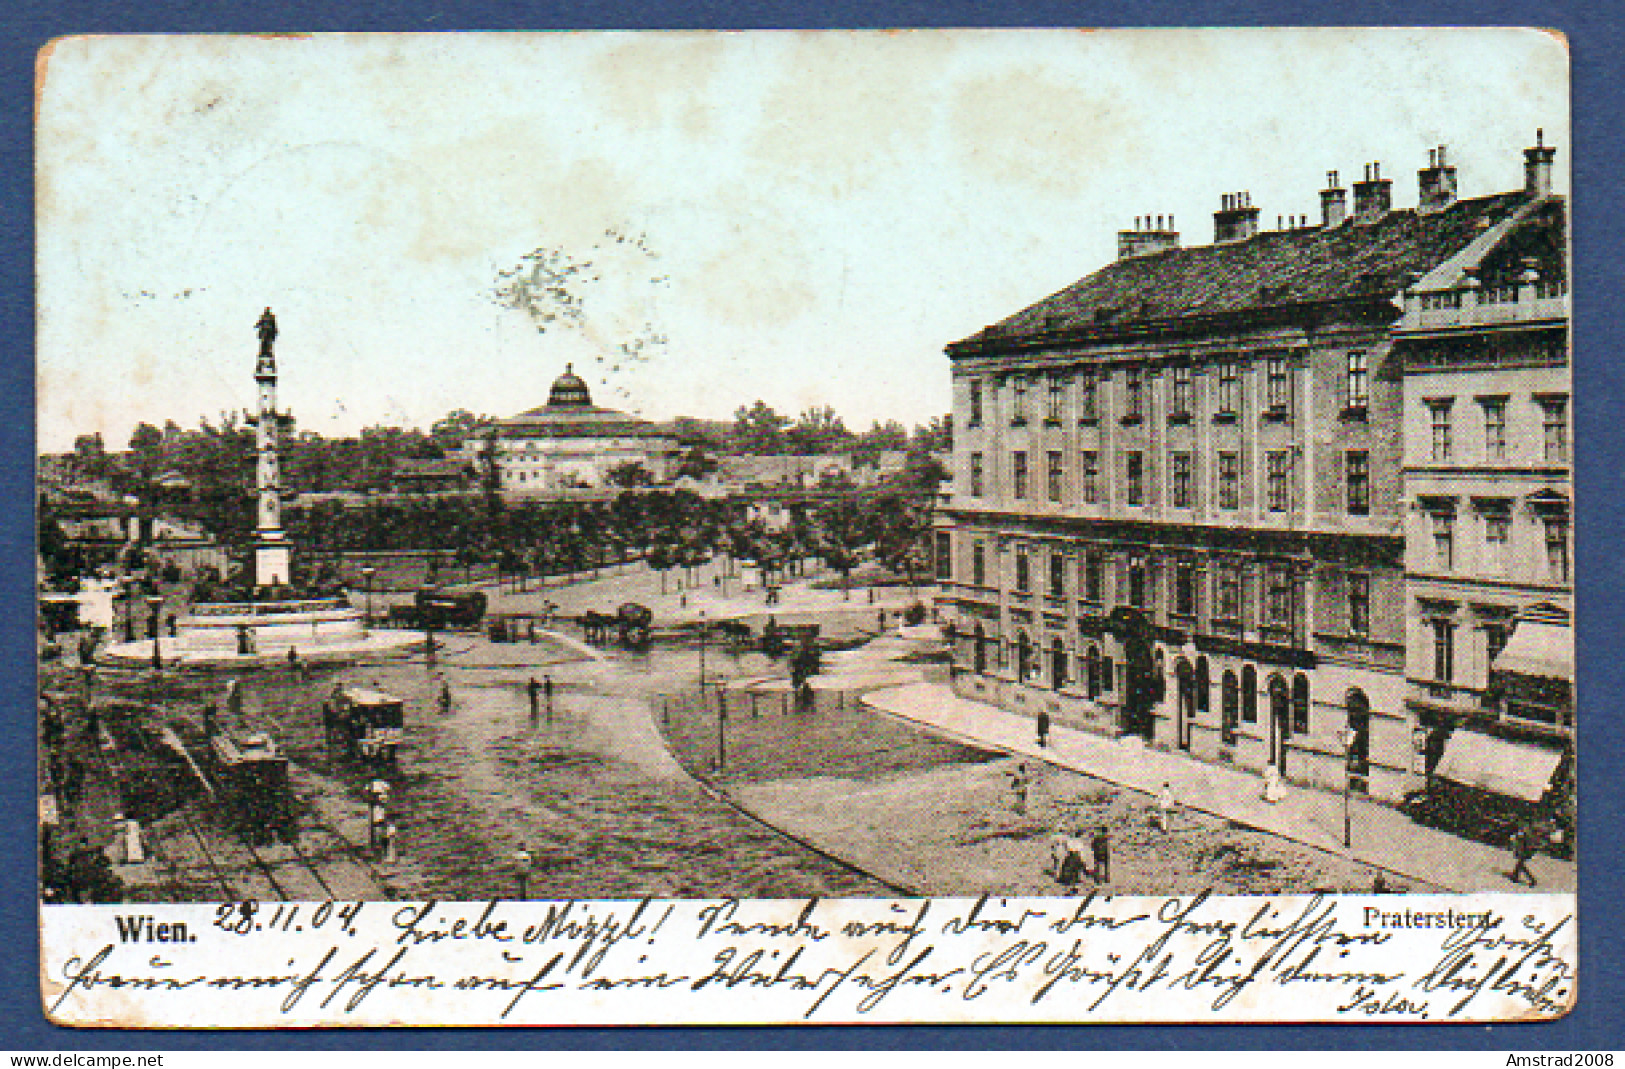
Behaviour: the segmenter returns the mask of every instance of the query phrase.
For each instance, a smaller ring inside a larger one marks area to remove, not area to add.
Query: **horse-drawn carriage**
[[[621,644],[627,648],[642,649],[648,646],[652,631],[653,611],[642,604],[630,602],[624,604],[613,614],[588,611],[577,619],[588,642],[604,644],[618,638]]]
[[[360,687],[337,688],[323,707],[329,749],[341,749],[350,758],[372,764],[395,765],[398,750],[404,741],[404,700],[388,693]]]

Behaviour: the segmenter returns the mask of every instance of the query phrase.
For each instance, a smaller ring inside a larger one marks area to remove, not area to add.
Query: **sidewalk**
[[[1258,775],[1145,747],[1136,737],[1114,740],[1076,729],[1054,726],[1048,748],[1037,747],[1033,719],[984,703],[958,697],[944,684],[918,683],[870,692],[861,700],[873,709],[967,741],[1095,777],[1154,797],[1166,781],[1180,805],[1400,875],[1459,892],[1573,892],[1576,888],[1576,865],[1543,855],[1530,862],[1539,887],[1511,883],[1506,876],[1512,865],[1509,852],[1416,824],[1396,809],[1357,798],[1352,800],[1352,850],[1342,847],[1343,796],[1294,785],[1282,801],[1270,804],[1261,798],[1262,780]]]

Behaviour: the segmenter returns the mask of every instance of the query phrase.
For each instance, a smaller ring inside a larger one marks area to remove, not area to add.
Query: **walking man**
[[[550,675],[546,675],[543,679],[542,687],[546,710],[547,719],[551,722],[553,715],[553,682]]]
[[[452,696],[449,685],[445,679],[441,677],[438,698],[438,704],[441,715],[446,716],[451,714],[453,703]]]
[[[1156,803],[1154,819],[1160,831],[1167,832],[1171,830],[1173,813],[1177,807],[1177,803],[1172,792],[1170,783],[1165,781],[1161,788]]]
[[[1537,880],[1527,865],[1535,852],[1535,836],[1532,828],[1528,825],[1521,825],[1513,834],[1510,844],[1515,864],[1508,878],[1515,883],[1522,883],[1521,877],[1527,877],[1530,887],[1537,886]]]
[[[1030,785],[1030,778],[1026,764],[1021,762],[1011,775],[1010,780],[1013,797],[1013,806],[1016,813],[1024,815],[1027,811],[1028,796]]]
[[[528,681],[527,688],[529,707],[529,717],[530,725],[534,728],[539,720],[539,699],[540,685],[533,675]]]
[[[1110,882],[1110,848],[1108,830],[1106,824],[1100,824],[1097,829],[1091,841],[1094,864],[1094,877],[1097,882],[1102,884]]]
[[[1046,710],[1040,710],[1037,716],[1036,726],[1037,734],[1037,742],[1040,748],[1046,748],[1051,724],[1050,717]]]

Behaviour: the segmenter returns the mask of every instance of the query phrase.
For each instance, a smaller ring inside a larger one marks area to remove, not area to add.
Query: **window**
[[[1011,419],[1011,424],[1015,426],[1025,425],[1027,418],[1027,379],[1022,376],[1016,376],[1013,380],[1012,389],[1013,393]]]
[[[1219,452],[1218,457],[1218,486],[1217,490],[1218,508],[1226,510],[1239,510],[1239,454],[1232,452]]]
[[[1364,516],[1369,514],[1370,506],[1369,456],[1366,451],[1348,451],[1346,455],[1346,474],[1347,510],[1350,515]]]
[[[1188,563],[1179,563],[1175,569],[1175,612],[1180,616],[1193,617],[1197,614],[1197,575],[1195,565]]]
[[[950,580],[952,575],[951,560],[951,541],[948,533],[938,532],[935,537],[936,555],[936,577],[940,580]]]
[[[1187,452],[1171,453],[1171,505],[1177,508],[1194,508],[1192,488],[1192,454]]]
[[[969,492],[972,497],[982,497],[985,492],[983,455],[978,452],[972,452],[969,457],[969,473],[970,485]]]
[[[1234,416],[1238,413],[1240,395],[1239,384],[1239,369],[1237,363],[1226,361],[1219,365],[1217,413],[1221,415]]]
[[[979,427],[983,421],[983,402],[982,381],[973,379],[968,382],[968,427]]]
[[[972,583],[977,586],[986,586],[986,558],[984,544],[976,541],[973,545],[972,558]]]
[[[1086,367],[1081,370],[1078,376],[1079,397],[1078,402],[1080,421],[1092,421],[1098,419],[1098,381],[1095,369]]]
[[[1025,545],[1016,546],[1015,555],[1015,575],[1014,590],[1027,593],[1030,589],[1030,559],[1028,550]]]
[[[1173,377],[1170,416],[1175,419],[1189,420],[1194,410],[1194,390],[1192,369],[1188,366],[1175,366],[1172,371]]]
[[[1080,455],[1079,492],[1082,502],[1095,505],[1099,499],[1099,468],[1098,453],[1094,451],[1082,451]]]
[[[1288,486],[1288,466],[1289,456],[1286,451],[1271,451],[1266,454],[1267,476],[1267,507],[1270,512],[1287,512],[1289,499]]]
[[[1013,455],[1013,494],[1016,499],[1026,499],[1028,492],[1028,479],[1027,456],[1026,451],[1015,451]]]
[[[1241,593],[1241,579],[1239,566],[1232,564],[1220,565],[1217,576],[1217,593],[1215,611],[1216,617],[1235,622],[1240,619]]]
[[[1448,462],[1452,456],[1451,418],[1452,400],[1445,399],[1426,402],[1430,413],[1431,435],[1431,457],[1434,462]]]
[[[1131,368],[1126,371],[1125,390],[1125,421],[1140,421],[1144,414],[1144,385],[1143,370],[1136,368]]]
[[[1511,520],[1509,509],[1498,509],[1483,512],[1484,536],[1484,565],[1491,574],[1504,574],[1507,565]]]
[[[1363,573],[1349,573],[1347,579],[1348,630],[1351,634],[1363,636],[1370,633],[1370,576]]]
[[[1084,556],[1082,561],[1083,575],[1083,595],[1085,600],[1095,603],[1103,602],[1103,586],[1104,564],[1100,554],[1090,553]]]
[[[1484,418],[1484,448],[1486,460],[1497,461],[1506,459],[1506,399],[1485,399],[1481,401]]]
[[[1130,563],[1129,567],[1128,598],[1130,605],[1137,608],[1145,608],[1148,602],[1148,593],[1147,572],[1145,564],[1137,560]]]
[[[1060,375],[1051,375],[1048,381],[1048,387],[1046,413],[1046,422],[1053,424],[1061,421],[1064,408],[1064,395],[1065,381]]]
[[[1143,454],[1138,451],[1131,451],[1126,454],[1125,463],[1125,495],[1127,504],[1136,506],[1144,504],[1144,485]]]
[[[1434,641],[1434,654],[1433,677],[1436,682],[1445,683],[1452,682],[1454,675],[1454,637],[1455,625],[1451,620],[1440,618],[1431,621]]]
[[[1547,463],[1566,463],[1569,458],[1567,414],[1567,398],[1545,398],[1540,401],[1543,413],[1544,456]]]
[[[1432,517],[1434,553],[1434,564],[1437,570],[1449,572],[1454,568],[1454,539],[1455,517],[1453,513],[1445,512],[1435,512]]]
[[[1292,577],[1288,568],[1276,566],[1267,569],[1267,595],[1266,599],[1267,623],[1272,627],[1282,630],[1291,630],[1293,625],[1292,585]]]
[[[1058,451],[1050,451],[1047,455],[1047,482],[1048,500],[1052,502],[1061,502],[1063,493],[1063,454]]]
[[[1564,583],[1570,581],[1570,560],[1568,530],[1569,526],[1567,516],[1551,516],[1543,518],[1547,563],[1547,576],[1549,581]]]
[[[1368,355],[1363,352],[1350,352],[1347,356],[1346,389],[1346,408],[1351,412],[1363,413],[1369,406],[1369,384]]]
[[[1289,412],[1289,382],[1285,357],[1269,357],[1266,362],[1266,407],[1270,415],[1279,418],[1285,418]]]
[[[1049,594],[1053,597],[1064,597],[1066,593],[1066,582],[1065,578],[1066,564],[1066,559],[1063,553],[1056,551],[1049,554]]]

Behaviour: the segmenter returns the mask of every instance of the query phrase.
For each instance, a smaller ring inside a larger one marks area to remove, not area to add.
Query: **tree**
[[[852,441],[853,436],[830,405],[806,408],[800,416],[788,429],[785,435],[789,449],[796,454],[827,454],[839,451]]]
[[[654,483],[651,474],[640,463],[629,461],[615,465],[607,471],[605,477],[610,484],[624,488],[648,487]]]
[[[925,425],[916,427],[913,432],[913,449],[920,453],[944,453],[951,452],[953,447],[953,431],[951,415],[943,417],[934,417]]]
[[[733,446],[738,452],[755,455],[777,455],[785,453],[786,443],[785,431],[791,421],[778,413],[759,398],[751,406],[739,408],[736,412],[733,433]]]
[[[458,408],[454,410],[432,424],[429,435],[445,454],[461,451],[468,440],[474,437],[479,428],[493,422],[490,417],[476,415],[465,409]]]

